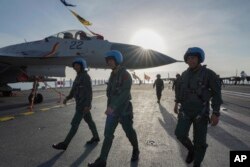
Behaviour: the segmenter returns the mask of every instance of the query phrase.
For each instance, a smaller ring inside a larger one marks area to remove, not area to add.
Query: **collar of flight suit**
[[[112,75],[114,75],[118,74],[118,72],[122,70],[123,68],[124,70],[124,67],[120,65],[119,65],[117,66],[116,67],[116,68],[112,70]]]
[[[79,75],[85,73],[87,71],[82,70],[78,72],[77,71],[77,75]]]

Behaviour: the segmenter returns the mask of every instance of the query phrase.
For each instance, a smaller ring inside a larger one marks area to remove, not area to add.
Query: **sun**
[[[165,48],[165,43],[162,37],[154,31],[149,29],[142,29],[134,33],[131,39],[131,44],[137,45],[142,47],[146,49],[150,49],[155,50],[161,52],[163,52],[164,51],[166,47]]]

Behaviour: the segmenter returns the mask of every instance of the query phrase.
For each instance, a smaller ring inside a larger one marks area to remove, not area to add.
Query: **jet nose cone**
[[[128,68],[134,69],[147,68],[155,67],[170,64],[178,61],[170,57],[159,52],[148,49],[144,49],[138,46],[125,44],[113,43],[112,42],[111,49],[112,50],[118,50],[122,53],[124,58],[124,62],[123,65],[124,65]]]

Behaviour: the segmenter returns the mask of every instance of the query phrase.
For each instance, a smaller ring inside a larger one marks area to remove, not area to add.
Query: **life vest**
[[[124,68],[120,69],[123,71],[118,71],[117,75],[119,76],[112,76],[115,74],[111,74],[110,78],[109,79],[107,90],[107,97],[110,98],[111,96],[118,95],[121,93],[121,89],[123,85],[124,77],[123,79],[124,75],[130,75],[125,73],[127,73],[127,72]],[[116,79],[114,83],[113,78],[116,77]],[[113,84],[115,84],[114,89],[115,90],[111,90],[113,89]],[[130,98],[131,100],[131,97]]]
[[[184,80],[185,88],[182,93],[183,93],[182,95],[183,101],[187,100],[187,97],[188,99],[190,95],[195,95],[200,99],[202,103],[206,103],[210,100],[211,96],[211,93],[208,86],[208,78],[207,71],[208,71],[205,65],[203,67],[202,65],[197,81],[197,87],[194,89],[193,90],[189,84],[190,82],[190,77],[185,76]]]

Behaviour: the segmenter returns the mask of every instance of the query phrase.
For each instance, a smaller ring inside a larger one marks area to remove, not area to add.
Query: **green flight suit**
[[[156,87],[156,93],[158,101],[160,101],[162,94],[162,92],[164,88],[164,83],[162,79],[158,78],[157,78],[154,83],[153,86],[153,88]]]
[[[176,77],[178,78],[174,79],[172,87],[172,91],[173,89],[176,93],[177,86],[180,81],[180,77]]]
[[[199,166],[204,158],[207,146],[206,139],[207,131],[207,127],[209,119],[209,102],[211,99],[211,106],[214,112],[219,114],[220,108],[221,103],[222,105],[220,82],[219,84],[219,79],[215,73],[211,70],[206,68],[205,66],[201,66],[201,67],[194,71],[195,70],[188,69],[182,73],[180,80],[176,86],[176,91],[175,89],[176,97],[176,102],[181,104],[178,117],[178,122],[176,127],[175,134],[180,142],[190,151],[190,150],[194,151],[194,164]],[[191,125],[193,123],[193,144],[188,136]]]
[[[101,151],[100,159],[104,160],[105,161],[107,160],[108,154],[112,145],[115,130],[119,122],[121,123],[122,127],[126,134],[126,135],[134,149],[138,149],[138,144],[137,135],[133,127],[133,112],[132,103],[130,102],[131,98],[131,94],[130,93],[131,89],[132,81],[130,74],[128,73],[124,67],[118,66],[117,69],[113,70],[110,76],[107,88],[107,97],[108,99],[107,106],[112,108],[114,111],[112,115],[107,115],[104,134],[105,137]]]
[[[96,126],[93,120],[90,112],[86,113],[83,112],[85,106],[91,108],[92,96],[92,86],[90,77],[86,71],[82,71],[78,73],[73,83],[73,85],[69,94],[66,98],[68,100],[74,97],[76,102],[76,110],[73,118],[71,122],[71,128],[69,132],[64,141],[65,144],[68,145],[76,133],[78,129],[80,123],[82,119],[83,118],[88,125],[92,133],[93,137],[98,138],[99,136],[97,131]]]

